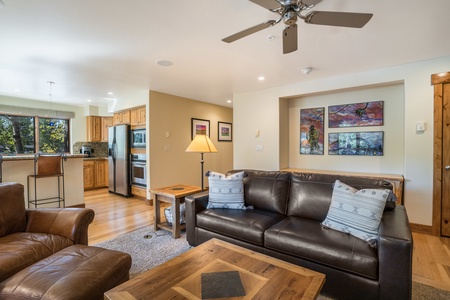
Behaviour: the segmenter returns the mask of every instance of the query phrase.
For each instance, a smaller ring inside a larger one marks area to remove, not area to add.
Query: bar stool
[[[58,207],[65,207],[65,197],[64,174],[64,167],[63,160],[66,162],[67,158],[64,154],[48,155],[44,155],[39,153],[34,155],[34,175],[27,175],[27,178],[28,207],[33,204],[35,208],[39,205],[53,203],[58,203]],[[37,179],[48,178],[52,177],[56,177],[58,182],[58,195],[56,196],[38,199],[37,196]],[[34,199],[30,199],[30,178],[34,179]],[[61,187],[61,179],[62,181],[62,190]]]

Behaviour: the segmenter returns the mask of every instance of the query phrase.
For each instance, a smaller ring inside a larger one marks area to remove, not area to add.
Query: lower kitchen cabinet
[[[85,160],[83,168],[84,174],[84,190],[103,188],[108,186],[108,161],[103,159],[99,159],[97,160]]]

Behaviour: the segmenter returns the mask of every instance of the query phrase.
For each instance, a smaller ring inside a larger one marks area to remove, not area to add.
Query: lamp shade
[[[196,135],[194,139],[191,142],[186,150],[186,152],[207,153],[213,153],[218,152],[216,148],[210,139],[207,135]]]

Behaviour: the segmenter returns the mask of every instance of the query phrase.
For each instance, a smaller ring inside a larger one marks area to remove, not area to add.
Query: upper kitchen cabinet
[[[102,131],[101,126],[102,122],[101,117],[97,116],[87,116],[86,119],[86,127],[87,131],[86,133],[87,141],[90,142],[100,142],[102,139]]]
[[[114,114],[114,119],[113,121],[114,125],[123,124],[130,124],[130,110],[125,110],[127,111],[123,111],[115,113]]]
[[[101,129],[102,127],[101,138],[102,142],[107,142],[108,140],[108,128],[112,126],[113,126],[113,117],[102,117],[101,120]]]
[[[146,121],[146,107],[140,107],[131,110],[131,125],[133,126],[137,126],[144,125],[145,127]]]

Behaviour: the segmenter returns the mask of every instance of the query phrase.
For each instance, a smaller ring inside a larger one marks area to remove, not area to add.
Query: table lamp
[[[216,148],[210,139],[207,135],[196,135],[194,139],[191,142],[186,150],[186,152],[190,152],[201,153],[201,161],[200,159],[201,166],[201,189],[203,192],[204,188],[204,173],[203,166],[204,162],[203,155],[205,153],[214,153],[218,152]]]

